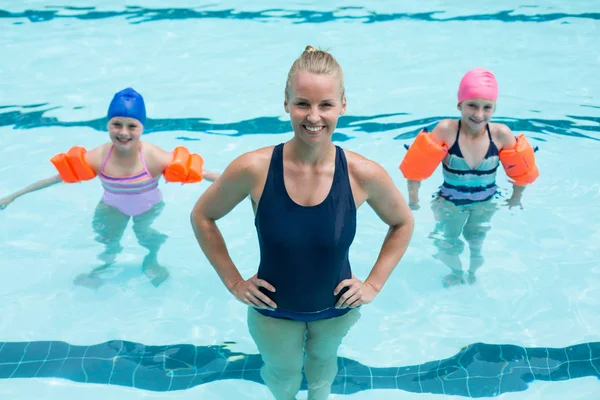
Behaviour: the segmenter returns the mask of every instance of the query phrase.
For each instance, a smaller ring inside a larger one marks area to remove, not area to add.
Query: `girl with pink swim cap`
[[[146,119],[146,112],[143,97],[133,89],[127,88],[114,95],[107,112],[107,125],[110,141],[85,153],[85,163],[98,175],[104,189],[102,198],[95,210],[92,227],[96,235],[95,240],[105,246],[104,251],[97,256],[103,264],[89,273],[80,275],[75,279],[75,283],[95,288],[102,284],[100,274],[115,263],[116,256],[122,251],[120,242],[129,220],[133,220],[133,230],[140,245],[148,249],[149,253],[144,259],[142,269],[153,285],[158,286],[168,277],[168,271],[158,263],[157,254],[167,236],[152,228],[152,223],[161,213],[164,205],[158,185],[161,175],[173,160],[173,154],[154,145],[140,140]],[[61,176],[57,175],[37,182],[0,200],[0,210],[5,208],[19,196],[51,186],[62,181]],[[206,180],[213,181],[218,177],[217,173],[205,170],[201,173]]]
[[[464,243],[460,238],[461,234],[468,243],[470,250],[470,264],[466,281],[470,284],[475,282],[475,271],[483,265],[482,247],[491,219],[497,208],[495,199],[497,192],[496,179],[496,171],[500,163],[499,155],[501,151],[515,148],[517,142],[512,132],[506,125],[489,122],[495,110],[498,93],[498,86],[494,73],[482,68],[476,68],[467,72],[460,81],[457,108],[461,114],[460,120],[448,119],[440,121],[430,135],[432,141],[447,148],[447,152],[442,161],[444,182],[431,204],[436,222],[436,227],[430,236],[438,249],[437,258],[453,271],[443,279],[445,287],[465,283],[464,273],[459,256],[464,249]],[[418,192],[420,185],[420,181],[408,180],[409,204],[413,210],[419,208]],[[510,207],[521,206],[521,198],[525,187],[514,185],[512,195],[506,204]]]

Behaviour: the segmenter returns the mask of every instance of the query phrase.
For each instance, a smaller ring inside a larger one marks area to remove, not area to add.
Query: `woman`
[[[248,306],[248,327],[265,363],[261,375],[276,399],[293,399],[300,388],[303,368],[308,379],[308,399],[327,399],[337,371],[337,350],[343,338],[359,317],[358,307],[371,302],[380,291],[407,248],[413,229],[413,221],[410,209],[388,174],[379,164],[334,145],[332,139],[338,119],[346,110],[342,69],[330,54],[308,46],[289,72],[285,92],[284,108],[290,114],[294,137],[286,143],[249,152],[233,161],[214,185],[201,196],[192,212],[192,223],[200,246],[230,292]],[[244,281],[230,257],[216,222],[249,195],[253,204],[261,257],[258,274]],[[356,210],[366,201],[390,228],[376,263],[364,283],[352,275],[347,254],[356,232]]]

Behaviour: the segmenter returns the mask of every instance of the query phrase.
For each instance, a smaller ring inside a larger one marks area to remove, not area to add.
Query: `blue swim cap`
[[[146,116],[146,112],[143,97],[132,88],[127,88],[115,94],[109,106],[107,116],[109,120],[114,117],[123,117],[136,119],[143,125],[145,124]]]

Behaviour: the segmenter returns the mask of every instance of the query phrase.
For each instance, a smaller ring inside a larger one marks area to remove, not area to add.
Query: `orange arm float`
[[[196,154],[190,154],[189,150],[182,146],[177,146],[173,152],[173,160],[165,170],[163,174],[167,182],[196,183],[202,181],[203,176],[202,174],[204,161],[200,155]]]
[[[96,172],[89,166],[85,160],[85,155],[86,151],[84,147],[74,146],[66,153],[60,153],[51,158],[51,161],[57,170],[64,183],[74,183],[92,179],[96,176]]]
[[[439,164],[447,154],[448,150],[445,144],[441,145],[433,140],[430,135],[426,130],[422,130],[409,148],[403,160],[400,165],[400,169],[406,179],[416,181],[421,181],[431,176]]]
[[[540,174],[535,163],[534,151],[524,135],[522,134],[516,137],[517,143],[513,149],[501,150],[499,153],[499,158],[503,166],[508,177],[512,180],[514,185],[521,186],[525,186],[534,182]]]

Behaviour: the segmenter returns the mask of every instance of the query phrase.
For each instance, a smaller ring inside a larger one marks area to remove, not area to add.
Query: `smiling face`
[[[484,128],[489,122],[494,112],[496,103],[493,100],[481,98],[472,98],[459,103],[458,108],[461,112],[462,121],[471,129],[475,131],[478,131]]]
[[[111,140],[117,149],[127,151],[137,147],[138,144],[143,131],[143,126],[137,119],[122,117],[114,117],[109,120],[107,128]]]
[[[320,143],[326,141],[330,141],[340,115],[343,115],[346,109],[346,102],[342,92],[340,78],[334,75],[326,74],[318,74],[302,71],[293,76],[288,98],[284,103],[285,110],[290,114],[291,122],[295,137],[308,144]]]

